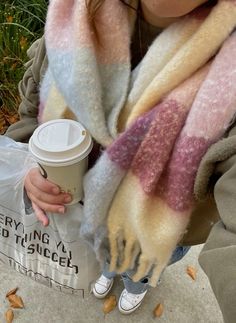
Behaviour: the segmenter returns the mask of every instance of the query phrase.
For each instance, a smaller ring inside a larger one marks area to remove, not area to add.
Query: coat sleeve
[[[26,71],[22,79],[19,84],[19,91],[21,99],[19,110],[20,120],[14,124],[9,127],[5,135],[10,137],[16,141],[27,142],[37,126],[37,120],[39,100],[39,91],[40,83],[48,65],[47,61],[45,45],[44,36],[32,44],[27,53],[30,60],[26,64]]]
[[[214,225],[199,257],[199,262],[209,279],[212,288],[221,309],[225,323],[236,323],[236,154],[224,161],[220,162],[216,165],[216,172],[219,176],[214,187],[214,196],[220,216],[220,221]],[[234,128],[233,134],[236,132]]]

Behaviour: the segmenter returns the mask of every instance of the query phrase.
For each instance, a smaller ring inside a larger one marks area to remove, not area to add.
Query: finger
[[[26,188],[25,186],[28,195],[30,194],[35,197],[34,201],[36,204],[40,201],[49,204],[65,204],[71,202],[71,196],[68,194],[62,193],[58,195],[49,194],[45,192],[40,190],[39,188],[34,186],[30,183],[29,182]]]
[[[51,182],[43,177],[38,168],[32,168],[34,169],[30,170],[28,176],[27,175],[26,179],[30,180],[31,185],[36,187],[41,191],[45,192],[46,193],[57,195],[60,194],[60,187],[54,183]]]
[[[65,213],[65,206],[61,204],[50,204],[37,199],[35,196],[30,193],[28,193],[28,195],[31,201],[36,204],[39,208],[45,212],[47,212],[63,214]]]
[[[47,216],[43,210],[34,203],[32,203],[32,206],[35,212],[35,214],[37,218],[43,225],[44,226],[48,226],[49,222],[48,216]]]

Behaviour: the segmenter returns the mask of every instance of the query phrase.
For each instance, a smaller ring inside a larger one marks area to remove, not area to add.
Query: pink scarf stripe
[[[48,11],[46,24],[45,28],[46,32],[46,40],[47,48],[56,51],[73,51],[77,48],[88,48],[92,49],[100,64],[127,63],[130,61],[129,46],[130,37],[129,30],[129,25],[127,8],[119,1],[115,0],[109,0],[97,13],[95,22],[97,33],[93,30],[89,19],[85,0],[51,0]]]
[[[188,136],[199,137],[203,137],[207,140],[211,140],[215,141],[222,136],[230,123],[235,113],[236,101],[236,59],[231,59],[236,57],[236,32],[234,32],[225,42],[213,63],[207,78],[202,85],[194,102],[188,117],[186,125],[182,131]]]
[[[83,17],[87,17],[85,10],[85,1],[78,6],[74,0],[63,1],[65,0],[52,0],[49,5],[45,27],[46,43],[48,49],[58,50],[65,51],[71,51],[75,45],[74,38],[74,30],[75,32],[74,23],[74,13],[79,14],[78,19],[82,19],[84,23],[83,32],[81,35],[84,39],[87,39],[87,43],[91,43],[91,38],[88,23]],[[69,33],[70,37],[67,37]]]
[[[185,121],[187,114],[187,109],[182,105],[178,104],[178,102],[173,100],[167,100],[158,106],[158,110],[156,116],[151,125],[149,130],[144,139],[132,163],[131,168],[133,172],[139,179],[145,193],[151,194],[155,191],[156,185],[164,169],[165,165],[169,158],[174,143],[178,134],[181,130]]]
[[[167,96],[165,100],[156,107],[157,112],[147,133],[135,157],[131,167],[134,174],[139,177],[143,190],[148,194],[153,194],[155,191],[156,185],[170,157],[171,151],[178,136],[184,125],[187,115],[199,88],[207,74],[209,70],[210,64],[196,72],[190,79],[189,79],[179,86]]]
[[[192,208],[194,201],[194,183],[198,168],[202,158],[211,144],[213,143],[204,138],[183,136],[179,138],[176,144],[172,155],[171,160],[161,178],[156,189],[156,196],[159,196],[163,198],[171,209],[179,212],[183,212]]]
[[[156,109],[153,109],[140,117],[122,134],[114,141],[110,147],[108,147],[106,151],[111,161],[115,163],[120,169],[128,170],[137,151],[148,130],[153,119],[156,113]]]

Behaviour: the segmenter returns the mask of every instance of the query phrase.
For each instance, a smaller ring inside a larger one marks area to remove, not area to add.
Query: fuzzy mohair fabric
[[[172,253],[187,227],[195,203],[194,186],[196,175],[201,161],[209,147],[223,136],[236,112],[236,33],[232,33],[236,25],[236,1],[221,0],[211,9],[202,8],[182,18],[164,30],[155,40],[134,73],[130,72],[130,40],[135,18],[131,10],[117,0],[105,1],[96,18],[98,40],[96,35],[91,29],[84,0],[51,0],[46,25],[46,39],[49,67],[41,87],[40,118],[42,122],[52,118],[60,117],[62,112],[69,107],[78,120],[84,124],[96,140],[107,148],[94,167],[85,175],[84,186],[85,193],[84,206],[84,218],[81,228],[81,235],[90,242],[100,262],[110,261],[110,269],[122,272],[133,267],[138,260],[138,267],[133,280],[138,280],[152,269],[151,285],[155,286]]]

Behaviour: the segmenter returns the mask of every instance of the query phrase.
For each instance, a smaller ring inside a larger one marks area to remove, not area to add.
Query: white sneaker
[[[104,298],[110,291],[113,285],[114,279],[112,278],[110,279],[106,277],[103,275],[101,275],[96,281],[92,290],[93,293],[95,297],[100,298]]]
[[[141,304],[147,292],[147,290],[144,292],[140,294],[136,294],[128,293],[129,292],[125,289],[124,289],[121,294],[119,299],[118,306],[119,311],[123,314],[129,314],[135,311]]]

